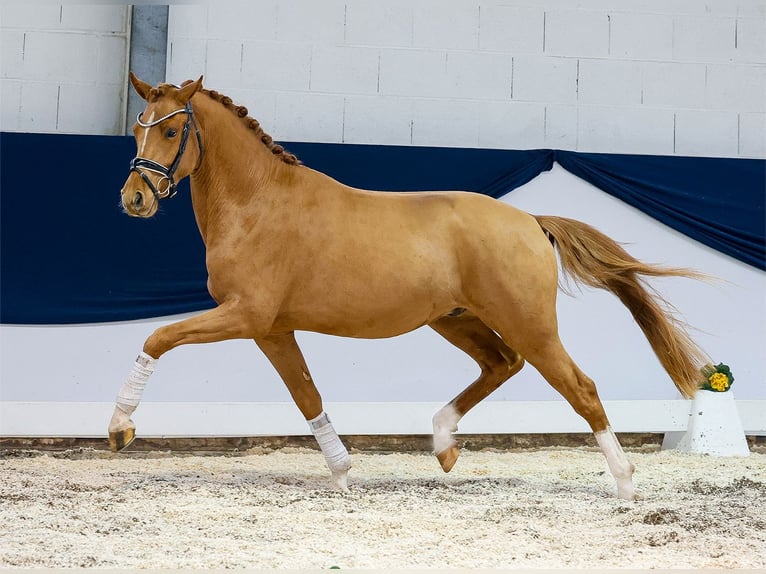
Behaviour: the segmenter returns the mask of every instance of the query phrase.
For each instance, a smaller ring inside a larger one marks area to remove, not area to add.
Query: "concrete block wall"
[[[766,2],[751,0],[636,0],[625,2],[547,0],[543,2],[502,0],[392,0],[376,3],[365,0],[269,0],[254,2],[170,6],[168,78],[175,82],[205,74],[207,84],[248,106],[278,140],[508,148],[554,148],[601,152],[741,157],[766,157]]]
[[[49,133],[120,134],[124,119],[124,104],[129,18],[129,8],[124,5],[60,5],[44,2],[3,2],[0,7],[0,130]]]
[[[504,148],[556,148],[598,152],[755,157],[766,157],[766,0],[631,0],[627,2],[544,0],[388,0],[382,3],[365,0],[262,0],[255,2],[236,1],[170,6],[167,80],[175,82],[205,74],[206,83],[249,107],[276,138],[285,140]],[[128,6],[0,3],[0,130],[119,134],[124,121],[129,18]]]

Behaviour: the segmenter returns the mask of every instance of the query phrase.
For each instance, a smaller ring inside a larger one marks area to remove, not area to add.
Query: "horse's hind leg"
[[[444,316],[429,325],[451,343],[464,351],[478,363],[481,369],[481,375],[475,381],[435,414],[433,418],[434,436],[434,451],[444,471],[449,473],[460,454],[452,434],[457,430],[457,423],[467,412],[523,367],[524,361],[521,355],[506,345],[501,338],[477,317],[469,312],[456,316]]]
[[[350,456],[323,410],[322,400],[314,384],[302,354],[292,332],[284,334],[274,335],[256,339],[257,344],[281,376],[297,406],[305,418],[321,449],[332,475],[333,487],[347,492],[347,474],[351,465]]]
[[[619,497],[628,500],[636,500],[636,495],[632,479],[634,468],[626,456],[609,424],[607,417],[593,381],[579,369],[563,347],[557,337],[546,345],[537,347],[536,352],[529,351],[526,358],[541,374],[569,403],[589,424],[607,462],[608,467],[616,482]]]

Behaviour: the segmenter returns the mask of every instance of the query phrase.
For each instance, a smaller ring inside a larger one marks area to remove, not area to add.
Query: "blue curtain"
[[[204,248],[193,216],[187,182],[183,182],[175,199],[163,202],[162,210],[151,220],[133,219],[121,213],[118,193],[127,175],[127,164],[136,152],[132,137],[89,136],[1,133],[0,138],[0,321],[7,324],[63,324],[130,320],[201,310],[215,305],[207,293]],[[356,187],[383,190],[468,190],[499,197],[528,182],[557,161],[567,170],[691,237],[758,268],[764,270],[766,161],[757,160],[587,154],[547,150],[521,151],[299,143],[285,145],[311,167]]]

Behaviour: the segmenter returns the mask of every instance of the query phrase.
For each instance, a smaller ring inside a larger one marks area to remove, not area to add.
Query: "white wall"
[[[59,5],[47,2],[1,2],[0,8],[0,130],[45,133],[70,133],[115,135],[123,133],[128,42],[129,10],[126,5]]]
[[[645,0],[626,2],[583,1],[399,0],[372,2],[364,0],[270,0],[170,7],[168,77],[175,82],[205,74],[208,85],[247,105],[277,139],[310,141],[501,148],[553,148],[599,152],[742,157],[766,157],[766,1]]]
[[[390,0],[382,3],[363,0],[273,0],[241,1],[172,5],[169,18],[168,80],[176,82],[205,73],[209,85],[247,105],[277,139],[314,141],[507,148],[554,148],[586,151],[766,158],[766,3],[762,0],[634,0],[626,2],[543,0]],[[3,2],[0,7],[0,130],[9,131],[119,134],[124,118],[129,7],[123,5]]]

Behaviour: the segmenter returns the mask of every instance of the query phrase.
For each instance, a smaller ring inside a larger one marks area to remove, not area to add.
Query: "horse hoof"
[[[459,456],[459,449],[455,446],[453,446],[437,454],[436,455],[438,460],[441,466],[445,473],[450,472],[457,460]]]
[[[116,431],[109,431],[109,444],[112,452],[119,452],[130,446],[135,439],[135,427],[130,427]]]
[[[344,493],[348,493],[349,491],[347,483],[347,477],[348,469],[345,470],[332,472],[332,477],[331,482],[334,489]]]

